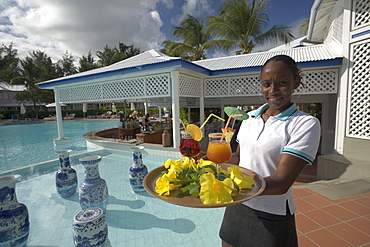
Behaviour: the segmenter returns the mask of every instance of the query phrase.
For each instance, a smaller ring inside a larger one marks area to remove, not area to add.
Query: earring
[[[258,96],[261,101],[264,101],[263,97],[261,96],[263,95],[260,95]]]

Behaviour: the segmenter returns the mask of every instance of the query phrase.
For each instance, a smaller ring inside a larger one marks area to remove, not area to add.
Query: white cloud
[[[184,4],[181,9],[182,13],[178,15],[171,21],[173,25],[179,25],[179,24],[188,14],[193,16],[196,17],[201,17],[205,18],[206,16],[215,14],[215,11],[213,7],[214,7],[212,3],[213,0],[185,0]]]
[[[111,47],[118,46],[119,42],[138,47],[144,50],[155,48],[165,40],[165,35],[159,30],[163,23],[156,7],[159,2],[168,8],[173,8],[173,0],[137,0],[133,1],[111,0],[107,1],[95,0],[21,0],[5,0],[0,6],[0,40],[8,46],[13,41],[13,47],[18,50],[18,54],[21,59],[34,50],[42,50],[55,61],[61,59],[63,53],[67,51],[77,57],[87,54],[90,50],[94,55],[96,51],[102,50],[106,44]]]

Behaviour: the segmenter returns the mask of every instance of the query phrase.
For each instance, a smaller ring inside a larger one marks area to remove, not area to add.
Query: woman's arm
[[[238,143],[237,149],[235,153],[232,153],[232,155],[230,159],[227,163],[233,164],[235,165],[239,165],[240,155],[239,157],[240,151],[239,145]]]
[[[277,195],[286,193],[292,185],[301,172],[303,168],[307,165],[307,162],[300,158],[287,154],[281,154],[280,158],[276,172],[272,175],[264,178],[266,185],[265,189],[261,195]]]

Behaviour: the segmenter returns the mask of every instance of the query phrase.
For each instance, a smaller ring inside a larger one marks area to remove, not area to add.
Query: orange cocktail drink
[[[221,142],[218,140],[214,140],[209,142],[207,150],[207,155],[208,159],[218,164],[227,162],[231,157],[232,153],[231,148],[229,143],[224,140]]]

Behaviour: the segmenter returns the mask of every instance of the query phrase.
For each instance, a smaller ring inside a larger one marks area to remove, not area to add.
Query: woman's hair
[[[284,55],[277,55],[267,60],[264,64],[261,71],[263,70],[266,65],[270,62],[275,61],[280,61],[284,63],[291,71],[295,79],[296,77],[301,78],[301,69],[299,68],[298,67],[296,63],[290,56]]]

